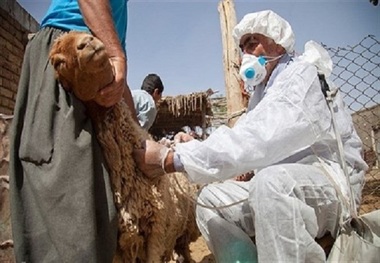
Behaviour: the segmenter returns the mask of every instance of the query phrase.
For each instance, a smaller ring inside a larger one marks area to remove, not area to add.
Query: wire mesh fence
[[[340,89],[345,95],[345,101],[351,111],[356,112],[362,109],[367,109],[380,103],[380,94],[379,90],[380,86],[380,66],[380,42],[372,35],[368,35],[358,44],[354,46],[350,46],[343,48],[337,48],[337,49],[325,47],[329,52],[334,64],[334,70],[332,74],[332,80],[338,85]]]
[[[363,202],[361,212],[368,212],[376,209],[380,209],[380,172],[379,168],[380,158],[380,42],[374,35],[368,35],[361,40],[357,45],[337,48],[330,48],[324,45],[328,51],[333,61],[334,67],[331,79],[339,88],[343,94],[344,100],[349,110],[351,111],[356,130],[363,143],[364,153],[364,157],[370,169],[366,177],[366,184],[363,191]]]

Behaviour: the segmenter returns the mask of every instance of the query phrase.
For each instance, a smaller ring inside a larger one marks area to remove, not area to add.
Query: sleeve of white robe
[[[274,164],[312,145],[330,129],[331,121],[331,116],[319,84],[316,68],[306,62],[297,61],[293,63],[277,76],[274,82],[261,102],[232,128],[221,126],[202,142],[195,140],[177,145],[176,150],[190,180],[199,183],[207,183],[215,181],[228,179],[254,169],[261,168]]]
[[[150,94],[143,90],[132,90],[131,92],[134,103],[135,108],[140,125],[143,129],[148,130],[150,129],[154,122],[157,114],[157,109],[154,102],[153,98]]]

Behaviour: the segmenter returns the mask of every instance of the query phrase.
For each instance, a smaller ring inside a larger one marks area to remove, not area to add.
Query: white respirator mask
[[[243,81],[245,82],[246,86],[249,86],[253,88],[255,86],[259,84],[264,80],[267,73],[265,66],[267,62],[267,61],[263,56],[257,57],[253,55],[249,54],[244,54],[243,56],[241,65],[239,73]]]
[[[245,84],[246,91],[251,92],[253,91],[255,86],[259,85],[265,78],[267,74],[267,71],[265,65],[269,62],[278,59],[284,55],[281,55],[276,57],[267,57],[261,56],[257,57],[253,55],[249,54],[244,54],[243,56],[241,65],[239,73],[241,77]],[[266,59],[268,58],[271,60]]]

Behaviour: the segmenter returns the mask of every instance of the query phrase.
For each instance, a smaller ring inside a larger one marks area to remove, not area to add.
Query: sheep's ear
[[[66,59],[64,55],[60,54],[55,54],[50,57],[50,59],[51,63],[55,69],[57,72],[63,64],[66,63]]]

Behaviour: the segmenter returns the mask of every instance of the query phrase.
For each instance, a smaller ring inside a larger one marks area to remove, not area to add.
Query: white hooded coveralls
[[[217,250],[211,239],[220,237],[210,237],[207,224],[211,218],[218,217],[225,219],[227,229],[229,223],[237,226],[251,237],[255,236],[259,262],[320,262],[325,260],[324,252],[313,239],[321,237],[328,231],[334,236],[337,230],[341,209],[336,191],[324,172],[325,168],[347,198],[349,190],[342,170],[339,165],[339,155],[332,124],[331,116],[318,79],[316,67],[307,62],[284,55],[272,73],[267,85],[257,86],[250,103],[250,111],[237,122],[233,128],[222,126],[214,132],[203,143],[196,140],[176,145],[176,151],[191,182],[206,183],[228,180],[219,184],[211,184],[202,189],[197,201],[210,206],[222,206],[247,198],[247,201],[224,209],[214,210],[197,206],[197,219],[198,225],[211,250]],[[361,156],[361,142],[354,129],[351,117],[338,93],[334,103],[334,108],[344,148],[345,157],[348,167],[356,203],[360,202],[361,191],[367,166]],[[240,182],[229,179],[252,170],[257,172],[249,182]],[[322,158],[327,164],[323,170],[317,156]],[[223,229],[221,229],[221,238],[223,238]]]

